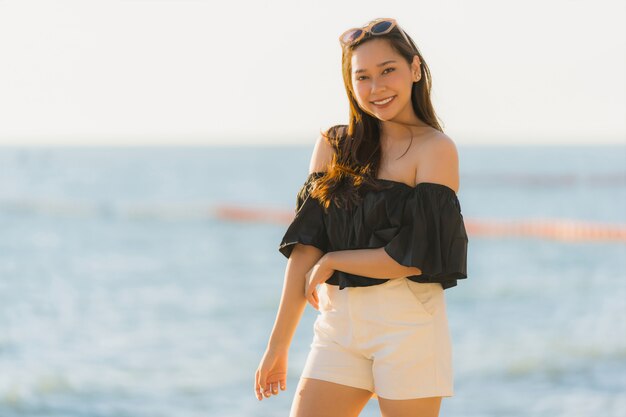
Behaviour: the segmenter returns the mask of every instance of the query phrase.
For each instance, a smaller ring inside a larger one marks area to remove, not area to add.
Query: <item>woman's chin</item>
[[[381,114],[382,113],[375,113],[374,116],[378,119],[382,121],[393,121],[395,115],[393,115],[385,113]]]
[[[392,110],[394,109],[373,109],[372,113],[380,120],[389,121],[397,117],[398,113],[399,112]]]
[[[368,115],[382,121],[391,121],[397,116],[395,113],[391,113],[386,111],[382,111],[375,109],[368,109],[363,111],[368,114]]]

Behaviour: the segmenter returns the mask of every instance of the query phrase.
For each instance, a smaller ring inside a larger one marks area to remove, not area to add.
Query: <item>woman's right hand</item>
[[[268,347],[255,374],[255,394],[258,400],[263,400],[263,393],[267,397],[273,394],[277,395],[279,391],[279,385],[281,390],[286,390],[286,383],[288,360],[288,349],[273,349]]]

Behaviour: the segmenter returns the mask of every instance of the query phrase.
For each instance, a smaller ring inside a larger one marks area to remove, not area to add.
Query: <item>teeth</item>
[[[389,102],[394,98],[392,97],[390,97],[386,99],[381,101],[375,101],[374,104],[381,105],[385,104]]]

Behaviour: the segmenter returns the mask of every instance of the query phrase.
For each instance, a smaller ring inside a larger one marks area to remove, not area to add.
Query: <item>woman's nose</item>
[[[386,87],[385,87],[384,83],[380,80],[372,80],[371,87],[371,95],[375,95],[385,90]]]

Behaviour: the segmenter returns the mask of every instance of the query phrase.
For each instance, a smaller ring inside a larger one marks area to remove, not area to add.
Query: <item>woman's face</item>
[[[357,102],[365,112],[384,121],[412,122],[416,118],[411,102],[411,94],[413,82],[419,80],[419,56],[415,56],[411,65],[393,49],[387,40],[381,39],[373,39],[356,47],[351,58],[351,79]]]

